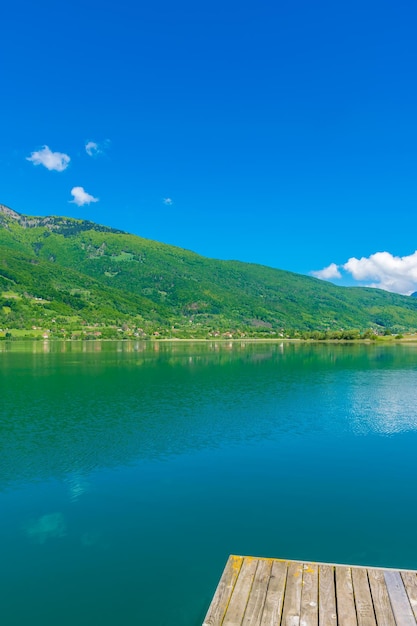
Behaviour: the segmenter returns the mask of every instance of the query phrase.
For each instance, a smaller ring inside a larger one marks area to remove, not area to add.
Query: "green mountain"
[[[341,287],[310,277],[254,264],[209,259],[187,250],[149,240],[87,221],[63,217],[36,217],[19,214],[0,204],[0,328],[46,328],[52,333],[72,331],[77,328],[99,328],[104,335],[117,327],[126,332],[136,331],[139,336],[157,332],[162,335],[181,336],[215,336],[219,333],[272,334],[293,335],[295,331],[318,331],[348,329],[390,329],[396,332],[417,329],[417,299],[369,288]]]

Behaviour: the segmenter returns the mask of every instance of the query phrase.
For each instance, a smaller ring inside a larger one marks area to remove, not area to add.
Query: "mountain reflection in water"
[[[44,341],[31,344],[0,345],[0,386],[2,401],[0,424],[0,489],[18,480],[29,481],[74,474],[84,475],[96,468],[130,464],[138,459],[161,458],[181,454],[191,449],[214,448],[254,439],[267,439],[294,433],[329,431],[365,433],[370,430],[388,434],[417,428],[414,382],[417,352],[413,346],[320,345],[240,343],[180,343],[120,342],[116,344],[95,342],[47,343],[48,351],[44,353]],[[335,401],[342,416],[335,428],[333,405]],[[73,483],[73,498],[83,487]]]
[[[417,569],[417,502],[413,497],[417,476],[415,460],[417,415],[416,383],[417,347],[412,345],[356,345],[277,343],[160,343],[122,342],[0,343],[0,527],[2,614],[4,623],[13,626],[30,623],[36,626],[105,626],[143,624],[147,626],[197,626],[201,624],[226,559],[229,553]]]

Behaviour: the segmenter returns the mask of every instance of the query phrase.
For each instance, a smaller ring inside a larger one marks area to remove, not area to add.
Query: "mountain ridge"
[[[4,205],[0,205],[0,327],[26,328],[52,326],[52,319],[62,327],[69,328],[88,326],[141,328],[140,333],[182,336],[211,336],[223,333],[239,336],[244,334],[293,336],[297,331],[339,331],[349,329],[403,332],[417,328],[417,299],[365,287],[341,287],[315,278],[251,263],[210,259],[188,250],[144,238],[86,220],[55,216],[40,217],[21,214]]]

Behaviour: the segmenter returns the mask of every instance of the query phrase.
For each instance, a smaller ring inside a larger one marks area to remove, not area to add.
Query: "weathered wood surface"
[[[230,556],[206,616],[203,626],[417,626],[417,571],[412,571],[359,567],[343,565],[323,564],[274,559],[234,556]]]
[[[406,626],[415,626],[416,622],[414,618],[413,611],[400,573],[395,571],[386,571],[384,574],[385,581],[387,588],[396,623]]]
[[[352,572],[350,567],[344,567],[342,568],[336,568],[335,574],[336,584],[337,607],[338,623],[342,626],[357,626],[355,601],[353,591]]]
[[[379,569],[368,569],[368,575],[374,606],[378,626],[395,626],[396,622],[393,614],[387,588],[386,587],[384,575],[384,571]]]
[[[319,567],[319,592],[318,596],[319,602],[319,620],[320,626],[334,626],[337,624],[336,617],[336,606],[335,583],[334,568],[330,565],[321,564]]]

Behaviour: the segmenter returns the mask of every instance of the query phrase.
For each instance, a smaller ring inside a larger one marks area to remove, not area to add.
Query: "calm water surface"
[[[417,569],[417,346],[253,344],[56,343],[4,344],[0,345],[0,555],[1,622],[9,626],[108,626],[200,626],[228,555],[233,553]]]

